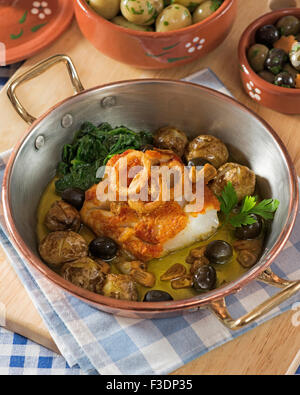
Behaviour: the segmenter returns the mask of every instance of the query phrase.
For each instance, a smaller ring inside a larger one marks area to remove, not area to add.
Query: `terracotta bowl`
[[[201,22],[176,31],[160,33],[156,32],[145,32],[132,30],[118,26],[103,18],[91,9],[87,4],[85,0],[75,0],[75,14],[80,28],[84,36],[102,53],[118,61],[132,65],[140,68],[155,69],[170,68],[179,65],[191,62],[199,58],[204,56],[221,44],[228,34],[233,24],[236,15],[237,7],[237,0],[226,0],[216,12],[205,20]]]
[[[249,96],[255,101],[278,112],[289,114],[300,114],[300,90],[298,89],[279,87],[264,80],[251,68],[247,59],[247,51],[250,46],[255,43],[255,34],[258,29],[264,25],[269,24],[273,24],[282,17],[288,15],[293,15],[300,18],[300,8],[289,8],[271,12],[262,16],[250,24],[241,37],[239,44],[238,51],[240,66],[240,73],[244,89]]]

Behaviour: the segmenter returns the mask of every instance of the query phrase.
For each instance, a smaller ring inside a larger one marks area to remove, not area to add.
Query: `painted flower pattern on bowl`
[[[204,44],[206,40],[203,37],[201,40],[199,36],[193,38],[192,42],[190,42],[186,43],[185,48],[186,48],[188,53],[192,53],[198,50],[198,51],[202,49]]]
[[[259,101],[261,101],[261,93],[262,93],[260,89],[256,88],[253,82],[251,81],[247,83],[246,86],[248,90],[249,96],[253,99]]]
[[[44,19],[48,16],[52,14],[52,10],[50,9],[47,1],[35,1],[32,3],[32,7],[31,12],[33,15],[37,15],[39,19],[43,20]]]

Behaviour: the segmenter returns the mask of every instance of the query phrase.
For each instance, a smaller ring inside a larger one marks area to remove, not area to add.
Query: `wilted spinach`
[[[75,136],[72,144],[65,144],[62,151],[62,159],[57,168],[57,176],[60,178],[55,182],[57,192],[60,193],[68,188],[78,188],[86,190],[101,180],[96,178],[96,174],[99,167],[106,164],[109,159],[116,154],[120,154],[129,149],[140,149],[143,145],[152,143],[152,135],[148,132],[141,131],[137,133],[123,126],[113,128],[107,123],[103,123],[97,127],[89,122],[85,122]]]

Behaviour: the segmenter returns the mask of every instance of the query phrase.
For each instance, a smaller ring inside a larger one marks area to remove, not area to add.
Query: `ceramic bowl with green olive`
[[[101,16],[115,24],[129,29],[152,32],[166,32],[180,29],[202,21],[206,19],[214,13],[222,4],[224,0],[109,0],[88,0],[87,3]]]

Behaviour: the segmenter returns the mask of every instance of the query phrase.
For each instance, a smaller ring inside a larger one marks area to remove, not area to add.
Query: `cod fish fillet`
[[[93,230],[97,236],[107,236],[113,239],[128,253],[133,257],[146,262],[154,258],[160,258],[171,252],[185,247],[197,241],[204,240],[213,234],[219,226],[219,222],[217,213],[220,208],[219,201],[206,184],[204,188],[204,203],[201,212],[190,212],[186,210],[187,205],[174,200],[157,202],[151,206],[147,207],[149,203],[124,201],[100,201],[97,197],[97,189],[103,180],[97,185],[92,186],[86,193],[85,201],[80,213],[83,223]],[[183,166],[181,161],[172,151],[157,150],[143,153],[139,151],[129,150],[120,155],[116,155],[108,162],[107,166],[116,166],[121,158],[128,156],[128,166],[132,163],[148,166],[147,161],[149,160],[151,164],[175,166]],[[136,186],[136,179],[127,179],[128,189],[134,181]]]

